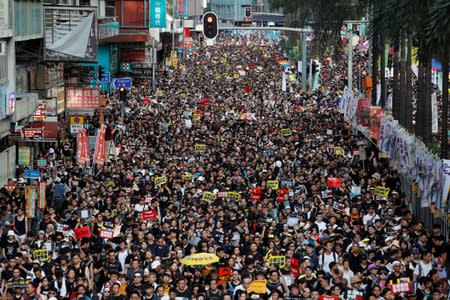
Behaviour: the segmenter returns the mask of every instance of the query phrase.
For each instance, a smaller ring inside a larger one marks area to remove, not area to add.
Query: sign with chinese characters
[[[72,109],[97,109],[99,106],[99,89],[95,88],[66,88],[66,104],[67,108]]]
[[[10,92],[8,96],[8,107],[7,114],[10,115],[14,113],[15,112],[16,100],[16,94],[14,92]]]
[[[180,17],[184,17],[186,14],[186,0],[177,0],[176,2],[176,6],[177,16]]]
[[[155,1],[150,1],[150,28],[165,28],[166,26],[166,0],[153,0]]]
[[[25,128],[22,128],[22,136],[24,140],[43,140],[44,138],[44,128],[36,128],[29,127]]]

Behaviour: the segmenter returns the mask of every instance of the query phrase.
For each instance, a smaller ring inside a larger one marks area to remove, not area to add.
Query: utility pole
[[[307,77],[306,72],[307,66],[306,68],[307,60],[307,46],[306,42],[307,38],[307,34],[308,33],[304,32],[302,34],[302,71],[301,69],[302,75],[301,79],[302,81],[302,86],[305,91],[307,86],[306,83]]]
[[[172,52],[175,48],[175,8],[176,4],[175,0],[172,0]]]

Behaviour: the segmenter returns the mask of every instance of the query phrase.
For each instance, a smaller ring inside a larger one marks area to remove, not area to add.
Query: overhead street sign
[[[102,77],[100,81],[102,84],[106,84],[110,82],[111,74],[110,72],[104,72]]]
[[[128,77],[123,77],[125,78],[113,78],[111,83],[116,90],[118,90],[122,85],[125,89],[130,90],[132,87],[132,79]]]

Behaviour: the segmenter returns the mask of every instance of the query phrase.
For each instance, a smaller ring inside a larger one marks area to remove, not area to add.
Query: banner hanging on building
[[[97,45],[98,41],[97,24],[95,9],[91,7],[63,6],[59,7],[55,6],[44,6],[44,45],[44,60],[49,61],[78,62],[97,62]]]
[[[150,1],[150,28],[165,28],[166,26],[166,0],[153,0],[155,1]]]
[[[94,159],[93,162],[100,167],[104,165],[106,152],[106,146],[105,137],[106,127],[107,126],[103,125],[102,126],[98,131],[97,135],[96,144],[94,155]]]

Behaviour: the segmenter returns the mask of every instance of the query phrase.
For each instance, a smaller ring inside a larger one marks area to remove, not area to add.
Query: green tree
[[[449,66],[450,44],[450,2],[447,0],[436,0],[430,8],[428,17],[425,23],[425,44],[427,49],[432,49],[433,54],[438,58],[442,65],[443,79],[442,85],[443,89],[442,94],[442,101],[441,124],[440,128],[441,132],[441,158],[448,158],[448,139],[447,135],[448,125],[448,74]]]

